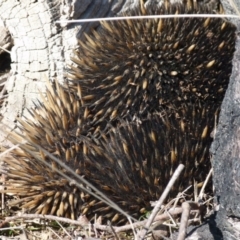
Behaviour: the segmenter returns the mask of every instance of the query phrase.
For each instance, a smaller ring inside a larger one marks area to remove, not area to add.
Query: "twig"
[[[175,182],[178,178],[180,174],[184,168],[184,165],[182,164],[181,163],[175,171],[169,182],[161,196],[153,210],[143,230],[138,233],[138,239],[139,239],[143,240],[145,237],[154,219],[159,211],[161,207],[161,206],[165,200]]]
[[[58,224],[67,235],[71,238],[71,236],[62,225],[60,222],[61,221],[56,221]]]
[[[199,205],[195,202],[185,202],[181,204],[183,205],[182,206],[183,212],[182,213],[180,225],[179,232],[177,240],[184,240],[186,236],[187,229],[188,223],[190,212],[190,210],[197,210],[199,209]]]
[[[166,15],[154,15],[134,16],[127,16],[117,17],[97,18],[82,19],[76,20],[60,20],[55,22],[58,23],[77,23],[92,22],[111,21],[127,20],[129,19],[133,20],[140,19],[155,19],[159,18],[159,19],[178,18],[235,18],[239,19],[240,17],[237,15],[225,14],[227,15],[219,14],[177,14],[179,15],[173,14],[170,14]]]
[[[108,225],[110,228],[113,234],[114,235],[116,240],[120,240],[119,239],[113,227],[114,226],[112,226],[110,221],[108,221]]]
[[[6,49],[0,46],[0,50],[1,49],[10,54],[11,54],[11,51],[9,51]]]
[[[6,99],[4,98],[8,97],[8,93],[7,95],[2,96],[1,95],[0,100]]]
[[[14,149],[19,147],[20,145],[25,143],[26,142],[17,144],[6,150],[0,154],[0,158],[6,154]]]
[[[3,98],[6,91],[6,85],[5,83],[0,93],[0,99],[2,99]]]
[[[4,190],[6,178],[6,176],[3,172],[1,175],[1,179],[2,185],[0,185],[0,190]],[[4,193],[1,193],[1,204],[2,216],[3,214],[5,203]]]
[[[67,218],[59,217],[50,215],[30,214],[22,214],[20,215],[15,216],[11,217],[7,217],[0,225],[0,229],[1,228],[7,223],[20,219],[30,219],[37,218],[47,220],[51,220],[60,222],[64,222],[70,224],[84,227],[88,227],[90,225],[88,224],[84,224],[78,221],[69,219]],[[113,229],[117,232],[116,233],[125,231],[144,226],[147,222],[147,220],[142,220],[144,221],[138,221],[138,222],[119,227],[114,227],[113,225]],[[182,213],[182,209],[183,208],[180,207],[176,208],[172,208],[167,211],[173,216],[176,216]],[[154,220],[155,221],[163,222],[169,219],[167,212],[156,217]],[[93,224],[94,227],[99,230],[111,232],[111,230],[109,226],[97,224]]]
[[[48,227],[46,228],[51,231],[57,238],[58,236],[58,239],[62,239],[52,228]],[[69,235],[69,234],[68,233],[68,235]],[[70,235],[70,237],[71,237],[71,236]]]
[[[207,184],[208,183],[210,178],[212,175],[213,170],[212,167],[208,174],[205,180],[200,192],[199,195],[198,199],[202,199],[203,198],[203,194]]]

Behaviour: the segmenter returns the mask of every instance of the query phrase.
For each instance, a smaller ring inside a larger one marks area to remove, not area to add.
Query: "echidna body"
[[[185,103],[215,104],[220,105],[223,99],[228,83],[231,71],[235,40],[235,26],[223,19],[213,18],[191,18],[146,19],[137,19],[131,20],[103,22],[101,31],[93,32],[91,36],[86,36],[86,41],[80,43],[73,60],[76,64],[69,71],[70,86],[79,96],[92,113],[89,117],[93,124],[105,126],[105,124],[120,118],[131,120],[135,117],[144,118],[150,113],[164,109],[177,108]],[[210,9],[194,5],[189,7],[178,4],[159,7],[151,5],[146,10],[143,6],[138,9],[129,11],[125,15],[133,16],[144,15],[185,14],[212,13]]]
[[[84,143],[87,137],[82,135],[82,127],[85,123],[87,118],[85,113],[81,114],[78,112],[81,106],[81,102],[78,97],[66,90],[61,85],[56,82],[53,86],[47,82],[46,96],[42,96],[40,101],[35,104],[35,108],[28,110],[32,118],[26,119],[27,118],[19,119],[18,120],[20,124],[20,128],[24,135],[22,136],[25,141],[27,141],[26,145],[31,149],[33,148],[32,143],[40,146],[50,153],[62,159],[62,161],[68,161],[71,157],[73,158],[79,152],[86,152],[86,146]]]
[[[15,194],[19,199],[10,203],[11,206],[18,206],[27,210],[25,211],[45,214],[51,214],[76,219],[82,213],[84,213],[84,203],[90,197],[68,181],[60,176],[56,170],[66,173],[66,169],[62,167],[47,156],[46,152],[50,153],[71,168],[78,174],[82,173],[81,168],[83,161],[83,157],[87,152],[87,146],[90,141],[86,136],[81,136],[81,127],[85,120],[85,116],[78,113],[82,102],[74,95],[70,93],[57,83],[53,85],[47,84],[46,96],[42,96],[42,99],[36,105],[35,109],[28,109],[32,118],[26,119],[18,119],[22,133],[17,132],[9,134],[9,139],[12,143],[17,144],[21,143],[20,147],[12,151],[10,157],[5,157],[3,161],[8,165],[8,179],[5,192]],[[51,167],[46,166],[45,162],[49,163]]]
[[[190,105],[175,115],[170,116],[158,114],[154,115],[140,123],[136,123],[122,122],[118,128],[113,128],[108,138],[103,138],[100,145],[103,150],[99,153],[86,155],[87,166],[82,170],[87,173],[89,180],[105,193],[110,198],[123,209],[131,215],[137,218],[141,216],[144,212],[151,210],[150,201],[154,201],[160,197],[165,187],[169,181],[173,173],[180,163],[184,164],[185,168],[183,173],[172,189],[169,197],[174,198],[177,194],[193,184],[195,180],[198,184],[205,180],[210,168],[210,160],[209,149],[212,139],[210,135],[213,129],[218,113],[214,107],[207,107],[203,106],[200,110]],[[191,121],[187,120],[184,116],[191,116]]]
[[[66,161],[64,154],[60,159],[91,183],[130,215],[136,218],[151,210],[150,201],[154,201],[159,198],[174,171],[181,162],[185,165],[185,171],[170,193],[170,197],[174,197],[181,191],[193,184],[193,180],[201,182],[205,179],[210,168],[209,159],[209,149],[211,142],[211,135],[218,112],[213,113],[216,107],[203,106],[200,110],[189,104],[175,115],[155,114],[139,123],[131,123],[122,121],[119,127],[110,129],[108,133],[100,138],[98,146],[89,141],[87,144],[89,150],[87,154],[79,152],[74,157],[70,156]],[[43,155],[37,147],[28,148],[32,153],[26,152],[22,145],[23,151],[17,150],[12,151],[14,158],[6,158],[5,162],[9,165],[9,179],[6,183],[6,192],[17,194],[20,198],[9,205],[18,205],[32,212],[43,214],[54,214],[61,216],[70,217],[74,219],[83,213],[91,220],[95,214],[103,217],[103,221],[110,220],[115,224],[120,224],[128,221],[115,210],[76,187],[73,183],[62,177],[55,171],[56,167],[65,173],[67,171],[48,157]],[[45,167],[44,160],[52,164],[52,168]],[[184,116],[191,116],[191,122]],[[44,162],[39,161],[39,156]]]

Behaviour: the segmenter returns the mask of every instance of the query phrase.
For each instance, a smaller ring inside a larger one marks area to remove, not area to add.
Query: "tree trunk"
[[[229,84],[221,109],[216,135],[211,149],[212,155],[212,164],[214,172],[213,179],[215,190],[215,197],[216,201],[219,205],[219,209],[216,220],[218,226],[222,232],[224,239],[240,239],[240,230],[239,226],[240,212],[240,140],[240,63],[240,39],[237,33],[236,46],[236,50],[234,55],[232,73]],[[223,2],[224,8],[226,10],[226,14],[236,14],[234,9],[227,2]],[[237,31],[239,31],[239,22],[234,19],[230,19],[237,27]]]
[[[8,95],[0,111],[0,113],[3,117],[1,123],[6,125],[11,129],[15,127],[15,123],[16,117],[28,116],[27,109],[33,106],[33,101],[39,97],[39,93],[45,92],[45,83],[46,79],[54,80],[56,77],[61,83],[64,79],[64,74],[67,64],[71,64],[70,58],[72,51],[77,45],[77,39],[81,39],[91,28],[97,27],[98,23],[72,24],[55,24],[59,20],[70,20],[74,19],[103,17],[116,15],[124,7],[134,5],[134,0],[122,1],[124,0],[70,0],[72,1],[48,0],[37,1],[31,0],[22,1],[10,0],[2,0],[0,3],[0,24],[9,30],[14,42],[14,45],[11,50],[11,68],[10,75],[6,84]],[[4,133],[0,133],[0,142],[4,144]],[[7,128],[3,125],[2,128]]]

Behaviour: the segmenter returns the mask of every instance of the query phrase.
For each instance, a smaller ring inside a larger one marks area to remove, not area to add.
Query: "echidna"
[[[80,42],[73,60],[77,64],[69,69],[69,78],[70,88],[81,98],[92,113],[89,118],[93,124],[105,126],[106,123],[113,122],[118,118],[124,118],[131,121],[134,117],[144,118],[150,113],[164,109],[178,108],[183,103],[201,103],[221,105],[228,83],[232,65],[231,63],[235,46],[235,26],[223,19],[209,18],[176,18],[156,19],[145,19],[103,22],[99,32],[93,31],[91,36],[86,35],[86,42]],[[193,5],[184,6],[176,4],[159,7],[152,5],[147,9],[142,5],[138,9],[129,11],[125,15],[135,16],[142,15],[181,14],[213,13],[209,8]]]
[[[137,217],[150,208],[149,201],[157,199],[177,164],[182,162],[187,166],[182,179],[173,190],[172,195],[192,183],[193,176],[198,182],[204,179],[210,166],[209,158],[210,134],[213,128],[217,113],[226,89],[231,71],[231,62],[234,49],[235,27],[223,19],[188,18],[184,19],[169,19],[129,20],[109,23],[103,22],[100,32],[93,31],[92,36],[86,36],[87,41],[79,44],[78,57],[74,60],[78,67],[72,67],[68,86],[56,85],[56,90],[49,87],[46,101],[39,103],[36,110],[29,110],[34,120],[29,119],[21,120],[23,135],[19,134],[15,141],[24,139],[28,142],[12,152],[12,158],[5,158],[9,171],[5,192],[14,193],[21,198],[13,203],[34,212],[75,218],[80,214],[85,214],[91,218],[95,213],[119,224],[123,220],[114,210],[75,187],[72,183],[60,176],[54,169],[58,168],[65,173],[65,169],[50,160],[48,156],[36,146],[36,144],[48,151],[74,170],[77,174],[82,175],[130,214]],[[175,4],[167,7],[163,6],[157,9],[152,6],[148,9],[142,7],[126,14],[130,15],[184,13],[212,13],[208,8],[194,6],[190,7]],[[52,168],[46,168],[39,158],[52,164]],[[139,121],[133,121],[135,116]],[[99,132],[96,139],[95,132]]]
[[[28,142],[30,148],[32,143],[37,144],[56,156],[63,158],[65,156],[66,162],[71,156],[72,158],[80,151],[86,151],[82,134],[82,127],[87,120],[87,113],[83,112],[83,115],[79,114],[79,110],[82,104],[79,98],[67,91],[56,81],[53,86],[47,82],[46,96],[41,96],[41,101],[35,102],[35,108],[28,110],[31,116],[31,118],[18,119],[20,129],[24,134],[24,140]]]
[[[193,105],[186,105],[184,109],[176,114],[170,116],[159,114],[155,114],[139,123],[122,122],[118,128],[111,128],[110,137],[101,138],[100,145],[103,151],[93,154],[86,155],[86,160],[87,165],[82,170],[93,184],[133,217],[138,218],[144,213],[151,210],[150,202],[159,198],[173,173],[181,162],[186,166],[184,172],[170,193],[170,197],[176,197],[178,193],[193,184],[195,179],[199,184],[205,179],[210,169],[210,161],[209,148],[212,140],[210,136],[211,132],[214,128],[214,123],[218,115],[218,111],[215,111],[215,107],[204,106],[200,109],[196,109]],[[191,116],[191,122],[185,116]],[[104,174],[99,173],[104,172]]]
[[[171,192],[170,197],[176,196],[178,192],[193,184],[193,180],[200,182],[204,180],[210,168],[209,149],[211,142],[211,134],[218,112],[214,112],[216,107],[203,106],[197,109],[192,105],[186,106],[175,115],[155,114],[139,123],[130,123],[123,120],[117,128],[111,128],[108,133],[100,138],[98,146],[87,141],[88,153],[76,152],[75,145],[72,149],[75,153],[74,157],[70,154],[69,158],[65,158],[65,154],[59,157],[67,165],[71,167],[80,175],[84,175],[86,179],[124,210],[136,219],[151,209],[150,202],[158,199],[179,163],[185,164],[185,170],[179,181],[175,185]],[[9,179],[6,183],[6,192],[15,194],[21,198],[9,204],[18,205],[33,212],[44,214],[54,214],[74,218],[84,213],[91,220],[95,214],[103,216],[104,220],[111,220],[115,225],[128,221],[117,212],[102,202],[81,191],[76,186],[59,175],[55,170],[57,168],[66,171],[35,147],[24,145],[33,153],[31,154],[16,149],[12,153],[13,158],[4,158],[9,167]],[[52,168],[46,168],[43,162],[39,161],[38,156],[44,161],[52,162]],[[184,117],[191,116],[191,122]]]
[[[53,86],[48,83],[46,94],[36,105],[36,109],[29,109],[31,119],[18,119],[22,133],[16,132],[9,135],[9,140],[16,144],[21,143],[20,148],[12,150],[10,157],[6,157],[2,160],[8,165],[8,179],[5,192],[9,193],[13,193],[21,199],[14,201],[9,205],[19,205],[29,211],[44,214],[54,214],[71,218],[76,219],[82,211],[84,214],[83,205],[89,197],[59,175],[55,170],[58,169],[65,173],[67,171],[55,162],[50,160],[48,156],[36,146],[39,146],[59,159],[74,170],[78,174],[82,173],[81,168],[83,157],[87,152],[87,143],[91,141],[85,136],[81,136],[81,126],[85,121],[85,116],[79,115],[79,110],[81,103],[75,96],[67,91],[60,85],[56,82]],[[49,162],[52,167],[47,167],[43,162]]]

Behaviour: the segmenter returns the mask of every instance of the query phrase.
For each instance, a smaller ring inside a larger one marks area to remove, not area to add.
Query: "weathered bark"
[[[2,122],[10,128],[14,128],[16,117],[28,116],[27,109],[33,106],[33,101],[39,97],[39,92],[44,92],[46,79],[52,80],[56,78],[61,82],[63,82],[66,65],[70,63],[70,58],[72,51],[77,46],[77,40],[82,38],[84,32],[88,32],[90,28],[96,27],[98,23],[74,24],[56,24],[57,20],[65,19],[72,20],[70,19],[92,18],[110,16],[117,14],[127,3],[129,7],[134,4],[134,0],[125,1],[121,0],[74,0],[70,1],[50,0],[35,1],[31,0],[22,1],[8,0],[2,0],[0,3],[0,24],[7,28],[11,34],[15,44],[11,50],[11,58],[12,62],[10,76],[6,85],[8,96],[0,112],[3,117]],[[4,138],[4,134],[0,133],[0,143]]]
[[[216,135],[211,149],[213,155],[212,162],[214,173],[213,181],[216,193],[215,194],[216,200],[219,204],[219,211],[217,214],[217,224],[222,232],[224,239],[240,239],[240,230],[239,226],[240,210],[240,73],[240,40],[239,35],[237,35],[236,50],[233,61],[233,67],[229,85],[222,105],[219,122]],[[227,14],[237,14],[233,7],[228,5],[227,1],[223,3]],[[239,21],[232,19],[230,20],[236,24],[238,30],[239,32]],[[240,6],[238,2],[236,6]]]

